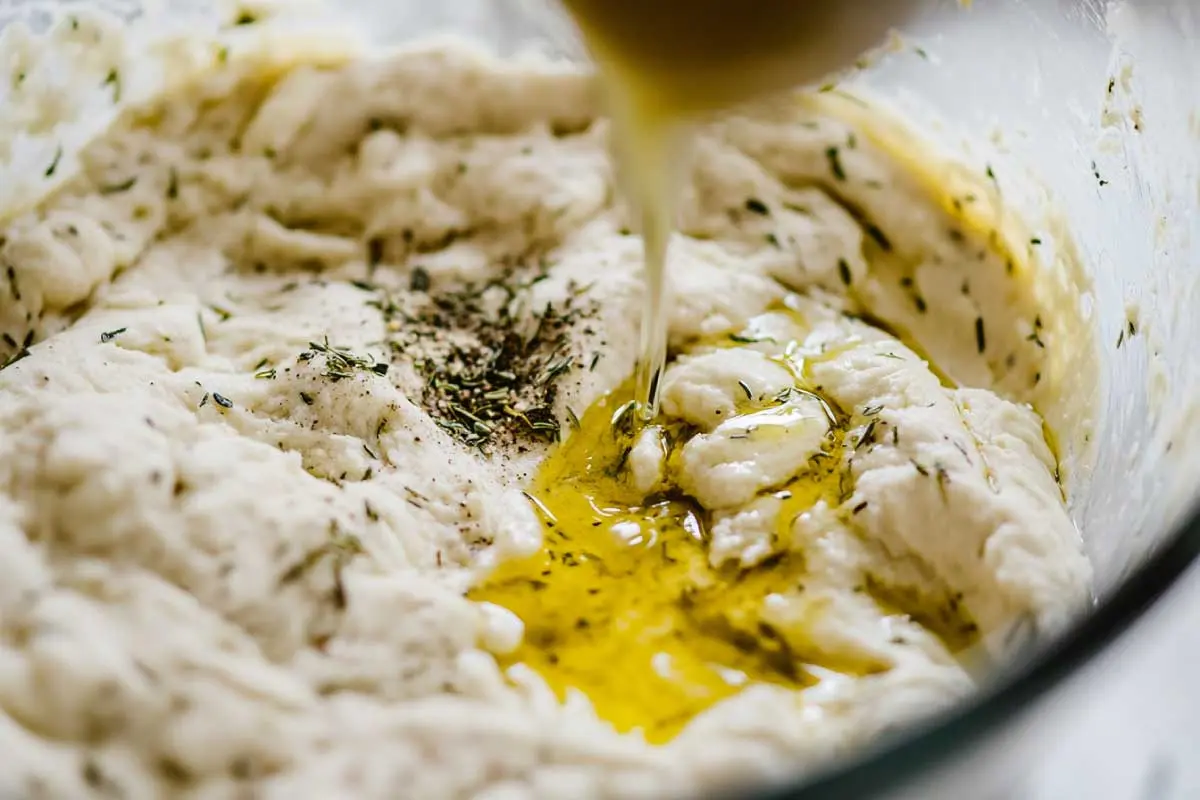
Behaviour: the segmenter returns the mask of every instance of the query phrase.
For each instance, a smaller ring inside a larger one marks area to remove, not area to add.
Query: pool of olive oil
[[[523,663],[535,669],[561,697],[571,689],[586,693],[600,716],[622,731],[640,729],[651,743],[667,742],[697,714],[753,683],[765,683],[800,689],[818,682],[782,638],[760,624],[761,609],[768,595],[797,591],[804,579],[804,559],[796,553],[777,556],[752,569],[711,566],[708,555],[708,515],[687,498],[673,492],[646,497],[631,489],[623,464],[636,431],[631,387],[627,386],[594,404],[581,418],[579,429],[546,460],[529,489],[542,516],[545,540],[542,550],[530,558],[505,563],[469,596],[516,612],[526,625],[524,643],[504,663]],[[842,472],[835,458],[821,461],[779,493],[785,504],[779,523],[784,527],[823,498],[835,504],[842,489]],[[854,673],[857,665],[839,665]],[[666,431],[677,439],[682,431]]]

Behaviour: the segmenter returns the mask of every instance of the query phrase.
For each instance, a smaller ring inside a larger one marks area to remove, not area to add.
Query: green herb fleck
[[[217,405],[230,410],[234,405],[232,401],[217,392],[212,392],[212,398]]]
[[[410,289],[415,292],[426,292],[430,289],[431,283],[431,278],[427,270],[419,266],[413,268],[410,278]]]
[[[105,195],[111,195],[126,192],[135,186],[138,180],[137,176],[132,176],[124,180],[114,184],[106,184],[99,187],[100,194]]]
[[[52,177],[56,172],[63,156],[63,149],[61,144],[59,144],[56,149],[55,153],[50,163],[44,171],[44,176],[48,178]]]
[[[838,268],[840,277],[843,284],[848,287],[852,284],[853,277],[850,265],[845,258],[839,258],[838,263]]]
[[[878,226],[872,223],[867,223],[863,226],[865,231],[883,251],[888,252],[892,251],[893,247],[891,241]]]
[[[734,334],[730,334],[728,338],[733,342],[741,344],[756,344],[766,342],[773,342],[774,340],[769,337],[754,337],[736,333]]]
[[[761,200],[752,196],[745,201],[745,209],[751,213],[763,216],[769,215],[770,211],[766,204]]]
[[[122,86],[120,74],[115,68],[109,71],[104,82],[104,86],[111,86],[113,90],[112,95],[112,99],[114,103],[120,102],[122,93]]]
[[[825,150],[826,157],[829,162],[830,169],[835,178],[840,181],[845,181],[847,176],[841,161],[839,148],[835,146],[831,146]]]
[[[0,365],[0,372],[5,369],[30,356],[31,352],[29,348],[30,339],[30,335],[26,335],[25,342],[19,350],[11,356]]]
[[[367,242],[367,263],[369,267],[374,267],[382,262],[384,254],[384,240],[380,237],[371,237]]]
[[[103,332],[100,337],[100,343],[106,343],[110,342],[122,333],[126,332],[127,328],[123,327],[111,331]]]
[[[858,450],[866,446],[875,443],[875,434],[878,422],[878,419],[872,419],[867,425],[855,446],[854,450]]]
[[[386,375],[390,369],[388,364],[377,362],[371,357],[358,356],[346,349],[337,347],[330,344],[327,337],[321,342],[309,342],[309,349],[299,355],[299,360],[303,362],[312,361],[318,354],[325,358],[325,377],[335,382],[353,377],[356,371],[367,371],[380,376]]]

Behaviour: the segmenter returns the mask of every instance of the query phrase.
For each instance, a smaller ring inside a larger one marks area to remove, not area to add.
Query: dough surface
[[[696,427],[678,480],[713,513],[712,560],[754,566],[782,548],[800,550],[817,581],[803,602],[782,600],[762,613],[783,630],[813,602],[825,608],[802,653],[812,660],[862,659],[888,667],[865,679],[830,673],[804,694],[756,685],[705,713],[663,748],[613,731],[580,695],[561,703],[532,670],[501,672],[494,657],[518,641],[509,615],[463,597],[495,563],[537,550],[542,526],[520,489],[570,419],[631,374],[640,306],[640,243],[618,198],[590,77],[494,62],[465,49],[433,47],[338,66],[227,64],[191,87],[131,113],[83,154],[84,172],[34,211],[4,223],[0,288],[0,731],[0,796],[65,797],[659,797],[793,774],[972,691],[969,676],[928,628],[854,591],[866,577],[897,588],[916,586],[966,607],[985,641],[1020,620],[1054,631],[1087,602],[1090,573],[1055,479],[1057,466],[1036,412],[1043,360],[1056,348],[1022,275],[968,231],[868,135],[808,101],[756,108],[704,129],[671,258],[673,364],[665,379],[666,414]],[[765,532],[779,520],[768,490],[797,476],[830,431],[812,397],[796,396],[789,445],[764,458],[716,417],[736,411],[741,391],[774,398],[794,383],[781,357],[812,358],[807,378],[847,415],[843,456],[854,490],[839,508],[822,505],[796,519],[786,541]],[[453,381],[505,346],[510,330],[522,337],[513,415],[474,423],[459,413]],[[649,488],[663,480],[660,442],[640,446],[638,478]],[[865,310],[891,333],[847,312]]]

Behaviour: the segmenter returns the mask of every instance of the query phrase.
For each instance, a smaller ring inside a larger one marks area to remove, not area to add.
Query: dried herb
[[[760,337],[748,336],[741,334],[730,334],[728,338],[733,342],[741,344],[755,344],[767,342],[773,344],[775,340],[770,337]]]
[[[527,440],[556,442],[562,433],[555,412],[560,378],[581,367],[570,334],[580,322],[594,315],[598,307],[586,297],[586,288],[573,287],[565,299],[529,310],[531,287],[547,277],[547,263],[516,265],[491,283],[411,293],[398,298],[383,292],[370,304],[381,312],[393,333],[389,343],[394,355],[410,361],[425,383],[419,400],[443,430],[465,445],[484,448]],[[593,370],[601,355],[595,352],[587,363]]]
[[[372,357],[365,357],[357,355],[347,349],[334,346],[329,343],[328,336],[321,343],[309,342],[309,349],[300,354],[298,360],[302,362],[312,361],[320,355],[325,361],[324,377],[334,382],[354,377],[358,372],[365,371],[380,376],[386,376],[389,371],[389,364],[378,362]]]
[[[415,292],[427,292],[431,286],[431,279],[427,270],[419,266],[413,268],[410,278],[410,289]]]
[[[234,405],[232,401],[217,392],[212,392],[212,400],[219,406],[226,409],[231,409]]]
[[[60,143],[56,149],[55,153],[50,163],[44,171],[44,177],[49,178],[53,176],[56,172],[63,156],[63,149]]]
[[[744,206],[747,211],[754,214],[762,216],[768,216],[770,211],[766,204],[761,200],[757,198],[751,197],[746,200]]]
[[[122,83],[120,74],[118,70],[114,68],[109,71],[104,81],[103,85],[112,87],[112,99],[114,103],[119,103],[122,95]]]
[[[0,363],[0,371],[4,370],[16,363],[30,356],[31,352],[27,344],[25,344],[15,353],[2,363]]]
[[[103,332],[100,337],[100,343],[108,343],[112,341],[121,334],[126,332],[128,328],[122,327],[111,331]]]
[[[848,262],[843,258],[839,258],[838,265],[839,274],[842,282],[847,287],[851,285],[853,278],[851,268]]]
[[[872,223],[864,223],[864,230],[879,247],[886,252],[892,251],[893,246],[890,240],[878,226]]]
[[[875,443],[875,433],[878,422],[878,419],[872,419],[867,425],[855,446],[855,451],[864,447]]]
[[[847,176],[840,158],[840,151],[838,147],[831,146],[824,152],[829,163],[830,169],[835,178],[840,181],[845,181]]]
[[[372,237],[367,242],[367,262],[368,266],[373,268],[382,262],[384,253],[384,240],[379,237]]]

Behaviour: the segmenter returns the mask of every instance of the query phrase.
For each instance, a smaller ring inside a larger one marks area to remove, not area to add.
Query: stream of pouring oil
[[[913,12],[913,0],[602,0],[563,0],[601,71],[615,128],[619,181],[638,218],[644,243],[645,296],[641,326],[636,388],[642,419],[649,421],[658,413],[660,379],[667,360],[667,296],[666,259],[681,183],[688,165],[689,124],[697,117],[771,91],[814,81],[844,68],[884,39],[889,29]]]

